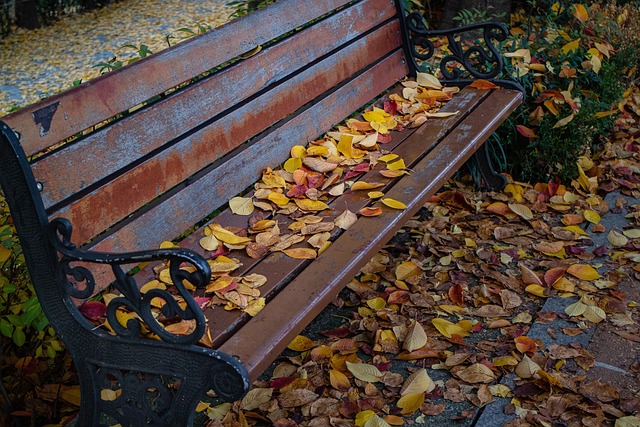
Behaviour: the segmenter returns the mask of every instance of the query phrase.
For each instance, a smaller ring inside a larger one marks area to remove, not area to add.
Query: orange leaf
[[[536,348],[536,344],[534,340],[528,337],[524,336],[520,336],[513,339],[516,345],[516,349],[522,353],[527,355],[531,357],[535,354]]]
[[[338,390],[344,392],[349,390],[351,386],[350,382],[346,375],[341,372],[334,369],[331,369],[329,373],[330,375],[330,382],[333,387]]]
[[[572,275],[577,278],[582,280],[589,281],[595,280],[601,277],[600,275],[594,268],[587,264],[574,264],[567,269],[567,273]]]
[[[500,87],[495,84],[489,81],[483,79],[479,79],[474,81],[468,86],[478,89],[486,90],[491,89],[497,89]]]
[[[309,248],[295,248],[291,249],[286,249],[282,251],[288,256],[295,259],[313,259],[317,258],[317,253],[315,249]]]
[[[529,285],[533,284],[537,285],[542,286],[543,284],[539,276],[534,272],[522,264],[520,264],[521,275],[523,280],[524,284]]]
[[[381,183],[371,183],[363,181],[357,181],[349,188],[353,191],[364,190],[370,190],[382,187],[385,184]]]
[[[382,211],[383,210],[379,207],[366,207],[362,209],[358,212],[363,216],[368,217],[372,217],[381,215]]]
[[[491,204],[486,208],[489,212],[502,215],[505,216],[513,215],[512,211],[507,204],[500,202],[495,202]]]

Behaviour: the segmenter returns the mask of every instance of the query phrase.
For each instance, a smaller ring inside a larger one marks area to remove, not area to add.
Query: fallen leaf
[[[347,360],[346,365],[348,370],[358,379],[362,381],[371,382],[375,382],[379,381],[383,374],[373,365],[362,363],[352,363]]]
[[[410,328],[403,345],[403,349],[404,349],[410,352],[425,346],[427,342],[427,336],[421,324],[417,321],[413,321],[413,324]]]
[[[401,410],[400,413],[404,416],[409,416],[413,414],[417,410],[421,407],[424,402],[425,398],[424,393],[416,393],[412,394],[405,394],[398,400],[397,405]]]
[[[287,347],[289,349],[294,351],[303,352],[309,350],[315,346],[315,342],[307,337],[301,335],[297,335],[291,342]]]
[[[434,390],[436,386],[434,382],[428,374],[425,368],[421,368],[411,374],[405,381],[400,391],[401,395],[429,393]]]
[[[359,213],[363,216],[367,217],[371,217],[378,216],[382,214],[382,209],[379,207],[365,207],[360,210]]]
[[[295,259],[313,259],[317,258],[317,251],[312,248],[293,248],[291,249],[284,249],[282,252],[288,256]]]
[[[385,198],[381,199],[382,203],[391,208],[401,210],[406,209],[407,206],[403,203],[394,199],[390,198]]]
[[[573,264],[568,268],[566,272],[570,274],[579,279],[587,281],[592,281],[598,279],[602,277],[593,267],[587,264]]]

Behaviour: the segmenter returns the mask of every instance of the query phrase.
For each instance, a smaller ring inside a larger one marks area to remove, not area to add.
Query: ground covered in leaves
[[[292,342],[268,376],[264,377],[241,403],[229,404],[202,403],[198,409],[210,417],[209,426],[224,426],[272,424],[279,426],[377,426],[415,424],[445,425],[453,420],[472,424],[480,409],[499,399],[509,425],[634,426],[640,423],[639,359],[632,357],[624,373],[630,381],[621,385],[604,375],[589,375],[599,361],[587,348],[596,327],[607,327],[637,354],[640,341],[637,304],[640,275],[640,215],[639,120],[640,90],[632,87],[620,104],[616,132],[593,158],[579,159],[580,177],[566,186],[556,182],[532,184],[512,182],[500,193],[478,193],[464,180],[452,182],[432,199],[378,255],[368,263],[334,303],[344,323],[328,327],[323,322]],[[624,218],[607,223],[602,218]]]
[[[106,8],[80,14],[67,16],[50,26],[34,30],[17,29],[11,34],[0,40],[0,117],[16,108],[28,105],[69,88],[76,81],[87,81],[99,75],[102,67],[96,65],[109,62],[113,57],[125,62],[140,55],[141,46],[145,44],[151,52],[157,52],[199,31],[198,24],[205,28],[213,28],[226,22],[233,10],[226,5],[227,1],[183,1],[175,0],[161,1],[143,0],[117,2]]]

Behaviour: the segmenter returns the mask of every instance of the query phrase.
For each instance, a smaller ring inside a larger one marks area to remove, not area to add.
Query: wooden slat
[[[202,35],[178,44],[172,47],[58,95],[2,118],[7,124],[21,135],[21,142],[28,157],[69,137],[147,100],[277,37],[295,29],[346,4],[350,0],[282,0],[270,7],[224,25]]]
[[[420,144],[410,137],[417,129],[407,129],[399,134],[393,134],[398,140],[384,146],[385,150],[390,150],[400,156],[410,168],[414,165],[449,133],[455,126],[463,121],[482,101],[490,93],[471,89],[466,89],[443,107],[442,112],[460,111],[458,115],[431,121],[426,125]],[[285,279],[304,268],[308,261],[293,259],[281,253],[273,253],[261,260],[254,260],[242,253],[232,254],[243,266],[233,274],[241,275],[252,272],[267,276],[267,283],[260,288],[261,294],[269,300],[288,283]],[[209,325],[214,345],[218,345],[250,318],[247,315],[224,311],[219,308],[205,311],[210,320]],[[320,214],[325,222],[331,222],[347,208],[354,212],[372,203],[363,191],[348,192],[327,202],[333,208]],[[382,182],[386,185],[378,190],[385,192],[397,181],[381,176],[378,171],[380,166],[375,170],[370,171],[358,178],[368,182]],[[245,228],[249,225],[235,222],[232,220],[238,218],[247,219],[234,215],[225,215],[226,212],[213,219],[223,225],[233,225]],[[181,247],[198,250],[198,238],[202,236],[202,232],[193,235],[180,243]],[[274,218],[278,221],[281,230],[285,230],[292,221],[288,216],[278,215]],[[338,229],[333,229],[332,240],[342,232]],[[307,247],[307,243],[302,243],[298,246]]]
[[[377,59],[382,54],[389,52],[399,45],[398,22],[391,22],[363,39],[350,45],[264,94],[243,105],[209,126],[197,132],[84,197],[54,214],[66,217],[74,224],[76,241],[84,242],[132,213],[152,200],[266,128],[289,115],[293,111],[351,76]],[[210,209],[197,212],[201,217],[191,219],[195,222],[228,201],[230,197],[255,182],[256,174],[243,171],[248,165],[244,165],[238,170],[229,170],[236,187],[243,187],[232,193],[223,183],[225,178],[220,176],[196,198],[205,198]],[[158,221],[164,224],[163,234],[165,238],[181,234],[190,225],[183,222],[172,224],[159,217]],[[267,167],[262,158],[252,158],[248,163],[254,163],[250,170]],[[186,205],[180,209],[163,212],[169,216],[182,216],[182,211],[192,209]],[[197,204],[191,197],[185,205]],[[313,120],[303,126],[314,126]],[[278,160],[286,159],[286,155]]]
[[[41,195],[47,208],[128,166],[167,142],[177,138],[215,116],[232,109],[260,91],[277,83],[289,75],[295,75],[299,70],[389,19],[395,18],[395,9],[388,6],[389,0],[367,0],[346,9],[228,69],[200,82],[126,118],[96,132],[77,143],[73,144],[33,164],[34,175],[44,188]],[[391,39],[400,43],[400,38],[389,33],[389,40],[383,40],[379,49],[387,53]],[[78,158],[87,159],[81,168],[77,167]]]
[[[386,195],[407,204],[407,210],[400,211],[384,208],[381,216],[373,218],[362,218],[337,239],[332,246],[299,275],[244,327],[237,332],[219,348],[223,352],[238,357],[248,370],[252,378],[256,378],[286,346],[335,296],[338,292],[358,271],[424,203],[464,162],[520,103],[521,93],[504,90],[494,92],[484,103],[420,162],[414,167],[414,173],[403,178]],[[413,134],[411,138],[420,143],[425,127]],[[376,235],[372,236],[371,229],[376,229]]]
[[[245,189],[248,182],[256,182],[264,168],[277,166],[287,158],[291,146],[308,141],[325,132],[342,119],[392,85],[406,74],[406,66],[403,62],[403,52],[397,52],[339,89],[271,132],[257,143],[251,145],[219,167],[214,169],[160,205],[153,208],[94,247],[99,250],[118,252],[124,250],[150,248],[156,247],[162,240],[176,236],[167,230],[185,230],[202,218],[203,213],[212,212],[215,208],[214,198],[221,197],[228,200],[227,193],[236,194]]]

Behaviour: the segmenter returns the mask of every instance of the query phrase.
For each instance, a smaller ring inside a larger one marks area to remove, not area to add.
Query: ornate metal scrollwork
[[[419,12],[412,12],[405,19],[405,23],[411,64],[414,70],[422,70],[418,60],[426,61],[432,58],[437,51],[433,39],[446,36],[450,53],[441,60],[439,68],[445,80],[458,80],[465,77],[463,71],[467,72],[471,77],[490,80],[496,78],[503,70],[503,60],[495,43],[506,40],[509,31],[503,24],[496,22],[490,22],[465,26],[446,30],[426,30],[423,17]],[[465,34],[472,34],[477,31],[481,32],[484,45],[466,44],[466,40],[461,36]],[[456,65],[452,67],[452,63]]]
[[[86,299],[93,295],[95,288],[95,280],[90,270],[83,265],[71,265],[78,262],[106,264],[111,265],[115,280],[114,285],[122,295],[112,300],[107,309],[107,319],[112,329],[120,337],[136,337],[140,332],[140,322],[133,318],[128,320],[124,326],[117,318],[117,311],[122,308],[134,312],[145,325],[163,341],[178,344],[196,344],[205,332],[206,320],[202,311],[184,285],[185,280],[197,287],[205,286],[210,280],[210,269],[206,261],[194,252],[180,249],[165,249],[132,253],[113,254],[78,250],[71,241],[72,227],[71,222],[64,218],[56,218],[50,222],[50,238],[53,246],[62,255],[56,267],[56,276],[65,293],[73,298]],[[170,275],[176,289],[187,305],[183,310],[172,294],[165,290],[153,289],[142,295],[133,277],[126,274],[121,267],[122,264],[137,263],[162,259],[169,260]],[[157,321],[152,311],[152,301],[155,297],[164,300],[162,314],[169,319],[175,318],[179,321],[194,320],[193,330],[185,335],[177,335],[167,331],[163,325]]]

